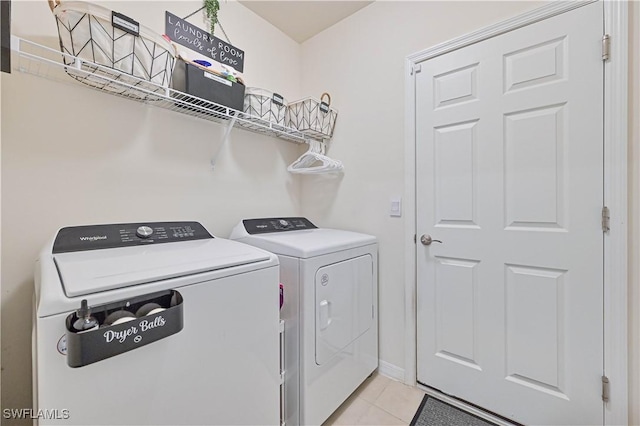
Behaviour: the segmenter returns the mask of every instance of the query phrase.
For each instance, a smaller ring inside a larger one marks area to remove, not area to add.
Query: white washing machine
[[[284,303],[280,314],[285,323],[285,356],[284,363],[285,425],[318,425],[325,421],[378,366],[377,257],[377,240],[374,236],[339,230],[318,228],[305,218],[267,218],[244,220],[235,227],[230,238],[261,248],[278,255],[280,263],[280,280],[284,288]]]
[[[150,425],[171,424],[276,425],[280,420],[280,339],[278,259],[271,253],[233,241],[212,237],[198,222],[170,222],[164,223],[99,225],[63,228],[42,251],[36,267],[33,349],[34,407],[40,424],[125,424]]]

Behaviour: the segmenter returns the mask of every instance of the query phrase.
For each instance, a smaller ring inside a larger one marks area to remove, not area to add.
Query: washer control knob
[[[139,226],[136,231],[136,235],[141,238],[149,238],[153,233],[153,229],[147,226]]]
[[[282,219],[278,221],[280,222],[279,223],[283,226],[288,226],[289,224],[286,220]]]

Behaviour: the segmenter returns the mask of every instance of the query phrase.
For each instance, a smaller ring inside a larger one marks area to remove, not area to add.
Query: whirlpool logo
[[[107,236],[106,235],[102,236],[82,236],[78,238],[82,241],[88,241],[90,242],[102,240],[106,240],[107,238]]]
[[[326,286],[329,282],[329,277],[326,273],[321,276],[321,282],[322,286]]]

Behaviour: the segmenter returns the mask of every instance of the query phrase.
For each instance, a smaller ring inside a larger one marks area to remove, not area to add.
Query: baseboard
[[[397,381],[404,382],[405,377],[405,373],[404,369],[379,359],[379,365],[378,370],[379,374],[395,380]]]

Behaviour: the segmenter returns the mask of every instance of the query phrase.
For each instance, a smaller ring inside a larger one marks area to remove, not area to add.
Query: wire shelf
[[[224,123],[235,117],[237,126],[249,131],[278,138],[297,143],[307,143],[308,139],[304,134],[297,130],[273,123],[237,110],[135,77],[111,68],[99,65],[12,35],[11,40],[11,48],[18,57],[14,67],[18,71],[64,83],[77,84],[74,80],[103,92],[144,103],[148,105],[215,122]]]

